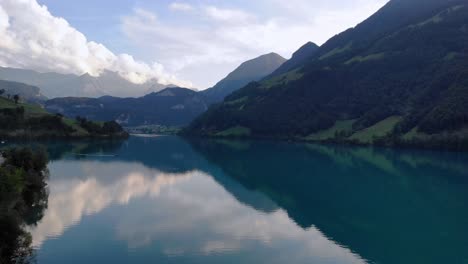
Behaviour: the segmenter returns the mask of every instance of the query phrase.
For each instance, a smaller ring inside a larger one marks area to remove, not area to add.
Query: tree
[[[16,96],[15,94],[13,98],[15,102],[15,104],[19,104],[18,103],[20,99],[20,97],[17,93]]]
[[[4,94],[5,93],[5,89],[0,89],[0,96]]]
[[[103,126],[102,131],[105,134],[113,134],[123,132],[123,129],[117,122],[113,121],[108,121],[110,122],[105,122]]]
[[[82,118],[81,116],[76,116],[75,120],[80,124],[84,122],[86,122],[86,118]]]
[[[46,189],[47,167],[48,159],[45,150],[33,150],[25,148],[2,150],[1,156],[3,156],[4,161],[0,169],[1,180],[0,181],[0,208],[9,208],[0,212],[0,255],[0,263],[34,263],[34,252],[31,235],[25,226],[36,225],[41,220],[48,205],[48,193]]]

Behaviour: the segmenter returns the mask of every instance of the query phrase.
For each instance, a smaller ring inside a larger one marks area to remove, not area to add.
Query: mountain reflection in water
[[[244,142],[217,140],[186,140],[176,137],[138,138],[133,136],[126,142],[94,142],[87,144],[58,143],[47,145],[55,160],[48,166],[51,172],[48,208],[41,222],[31,230],[34,244],[38,249],[38,263],[83,262],[111,262],[216,263],[222,262],[247,263],[461,263],[468,258],[467,244],[468,200],[468,158],[465,154],[409,151],[264,142]],[[76,153],[93,154],[112,154],[116,156],[77,156]]]

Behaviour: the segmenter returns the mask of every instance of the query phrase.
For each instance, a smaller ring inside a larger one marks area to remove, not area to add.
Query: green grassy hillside
[[[396,126],[402,119],[401,117],[397,116],[392,116],[381,121],[369,127],[362,130],[356,132],[348,138],[355,141],[366,143],[372,143],[375,138],[381,138],[386,136],[390,134],[394,130]]]
[[[330,140],[340,135],[348,135],[352,133],[352,127],[356,120],[342,120],[344,121],[338,120],[333,127],[312,134],[306,137],[305,139],[309,141],[313,141]]]

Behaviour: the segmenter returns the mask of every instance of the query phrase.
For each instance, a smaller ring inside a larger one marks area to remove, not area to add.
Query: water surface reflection
[[[467,157],[462,154],[332,147],[296,144],[205,140],[186,141],[176,137],[144,138],[131,137],[127,142],[107,144],[104,148],[93,142],[93,148],[68,144],[49,146],[57,158],[49,166],[51,172],[49,206],[38,226],[32,229],[34,245],[39,248],[39,262],[50,263],[114,262],[211,263],[430,263],[462,263],[468,258],[467,247],[468,198]],[[77,156],[76,153],[106,153],[114,156]]]

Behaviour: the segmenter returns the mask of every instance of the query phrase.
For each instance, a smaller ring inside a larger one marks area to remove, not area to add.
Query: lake
[[[189,140],[171,136],[149,137],[134,137],[122,142],[101,141],[73,143],[51,143],[47,145],[51,160],[49,167],[50,172],[48,206],[37,226],[30,226],[37,263],[329,263],[468,263],[468,154],[455,153],[351,147],[259,141]]]

